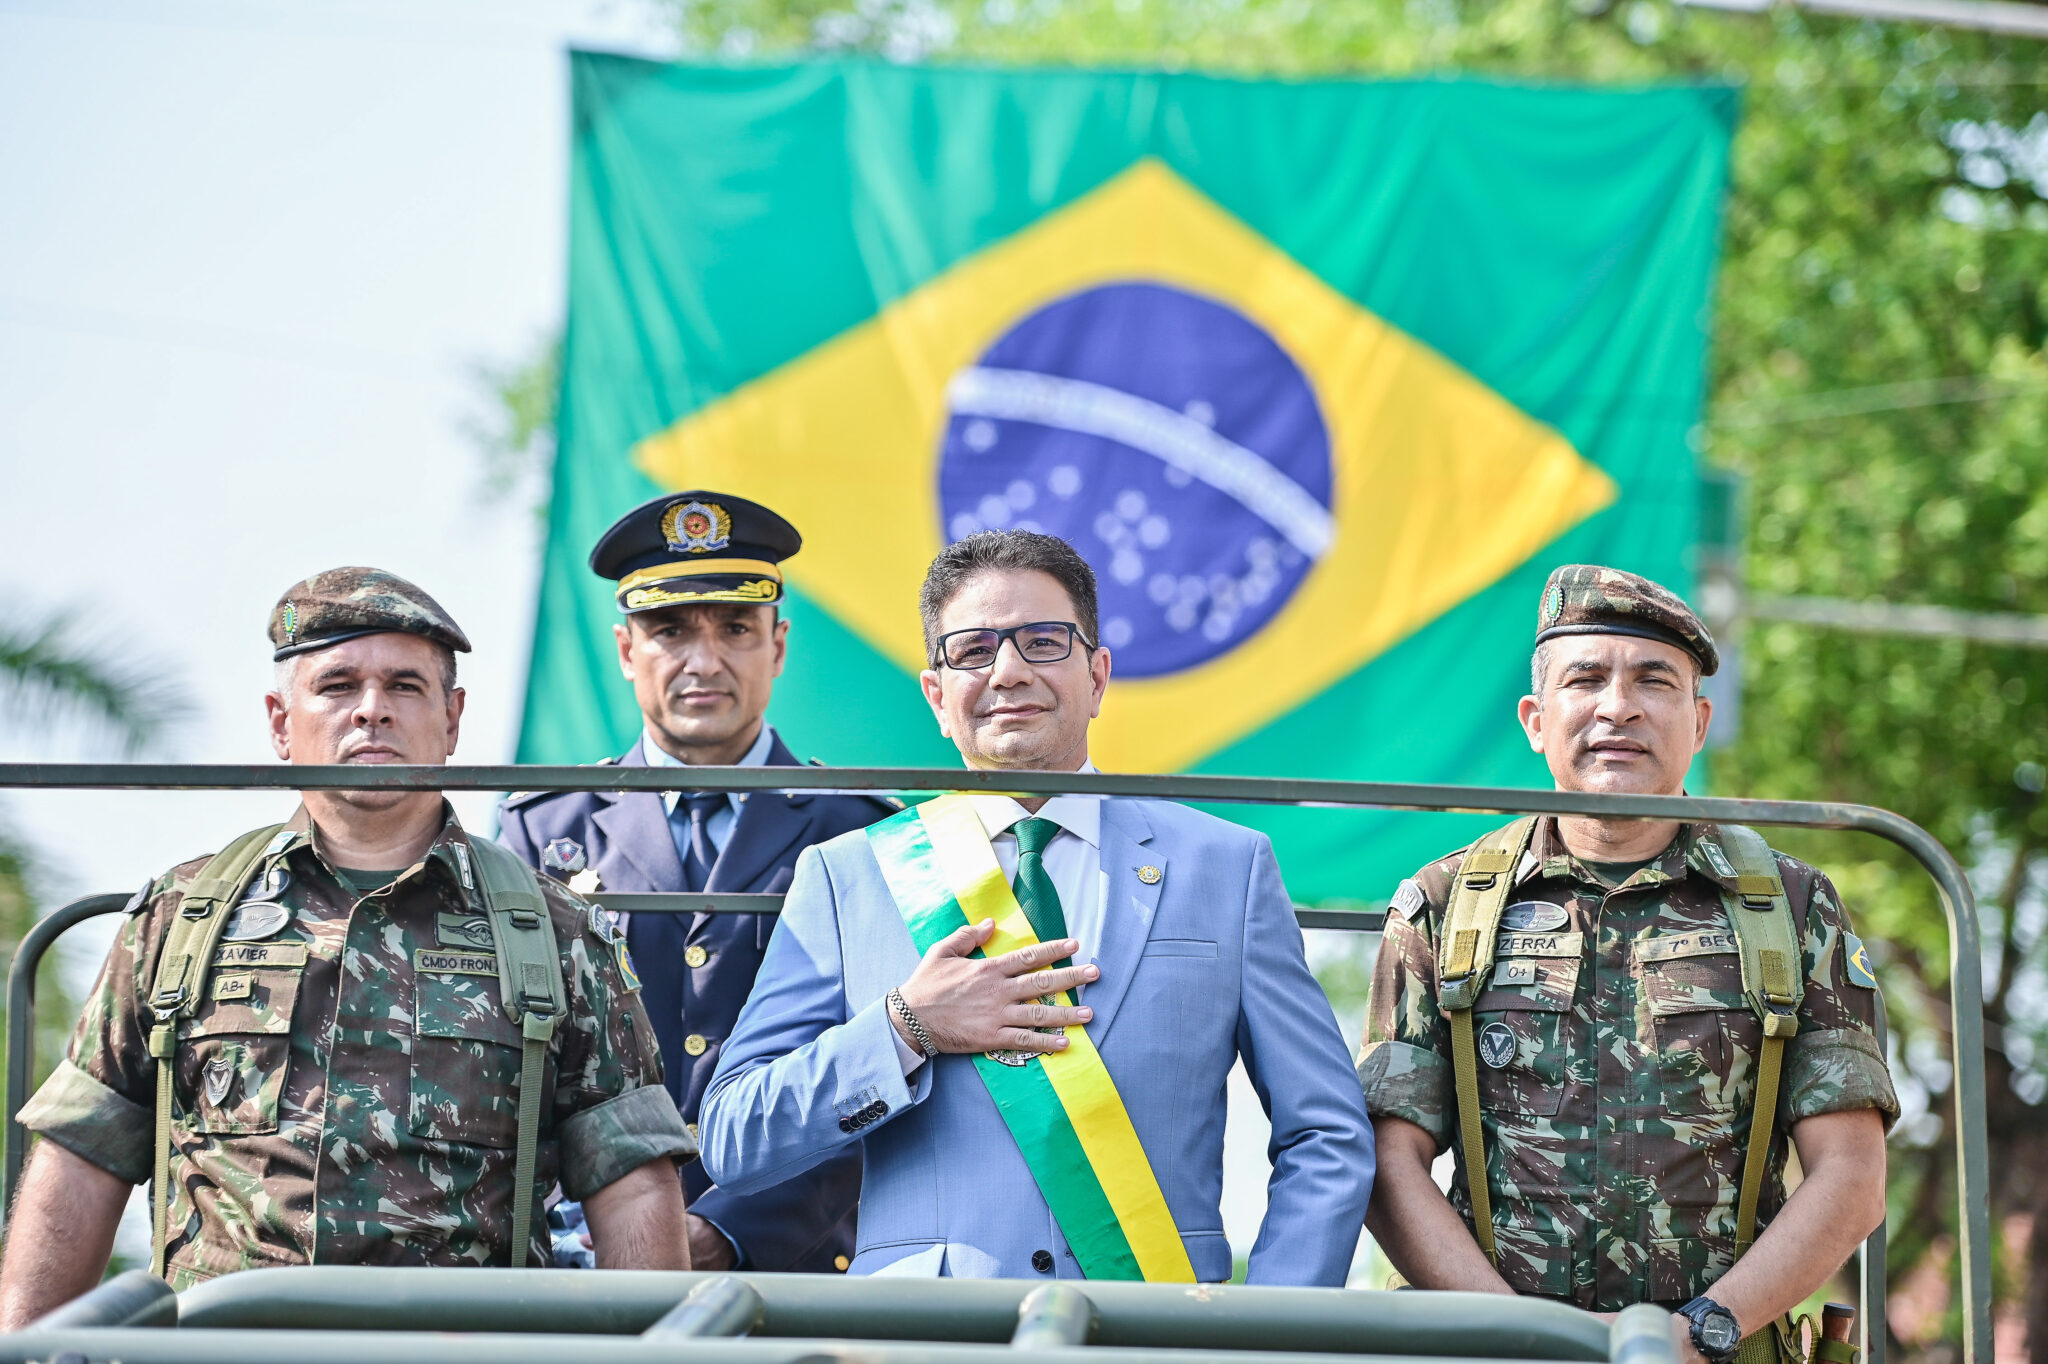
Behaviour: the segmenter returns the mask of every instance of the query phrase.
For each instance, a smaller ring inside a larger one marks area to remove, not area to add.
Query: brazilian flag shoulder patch
[[[1877,990],[1878,982],[1871,966],[1865,944],[1856,934],[1845,934],[1845,955],[1847,967],[1847,978],[1850,983],[1868,989]]]

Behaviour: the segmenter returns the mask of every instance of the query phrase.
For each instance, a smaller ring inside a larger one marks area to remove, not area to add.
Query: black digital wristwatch
[[[1677,1309],[1677,1314],[1685,1317],[1691,1322],[1691,1339],[1696,1349],[1712,1364],[1724,1364],[1734,1356],[1741,1342],[1741,1331],[1733,1313],[1704,1294]]]

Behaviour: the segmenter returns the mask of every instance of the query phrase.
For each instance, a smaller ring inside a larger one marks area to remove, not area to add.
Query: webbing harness
[[[1763,1024],[1764,1038],[1759,1052],[1754,1111],[1740,1186],[1735,1254],[1739,1258],[1754,1242],[1756,1214],[1774,1135],[1785,1044],[1798,1030],[1797,1012],[1803,1000],[1804,976],[1799,932],[1775,859],[1764,839],[1750,827],[1720,824],[1721,844],[1736,871],[1736,890],[1722,894],[1739,943],[1745,996]]]
[[[1492,971],[1499,920],[1515,881],[1514,872],[1531,839],[1536,821],[1526,816],[1477,840],[1468,850],[1455,878],[1439,944],[1449,944],[1449,956],[1441,959],[1439,1000],[1450,1022],[1454,1084],[1458,1105],[1460,1135],[1475,1233],[1490,1262],[1498,1262],[1480,1112],[1472,1008]]]
[[[549,916],[534,873],[510,851],[485,840],[456,845],[473,857],[496,945],[502,1006],[522,1032],[522,1062],[509,1259],[514,1266],[524,1263],[529,1248],[545,1060],[557,1024],[566,1011],[566,993]],[[169,1195],[178,1024],[199,1009],[229,913],[260,863],[290,840],[288,826],[270,825],[239,837],[209,861],[183,896],[166,934],[149,998],[154,1021],[147,1046],[157,1070],[152,1218],[152,1273],[161,1278],[167,1270]],[[466,885],[470,861],[459,855]]]
[[[1773,855],[1762,837],[1745,826],[1717,825],[1721,844],[1732,862],[1736,890],[1721,894],[1738,941],[1745,997],[1762,1022],[1764,1038],[1758,1059],[1755,1105],[1739,1193],[1736,1256],[1744,1254],[1755,1239],[1755,1219],[1774,1134],[1785,1042],[1795,1035],[1804,982],[1797,925]],[[1460,1138],[1476,1238],[1492,1263],[1498,1261],[1481,1123],[1472,1009],[1491,975],[1500,918],[1515,883],[1514,872],[1531,841],[1536,820],[1525,817],[1488,834],[1470,846],[1456,874],[1439,941],[1440,976],[1439,1001],[1449,1023]]]
[[[209,861],[185,893],[168,929],[148,1001],[154,1020],[147,1046],[156,1068],[155,1144],[152,1192],[152,1274],[163,1277],[166,1266],[177,1030],[179,1021],[194,1014],[204,996],[213,958],[232,907],[267,850],[287,836],[284,825],[270,825],[242,835]]]
[[[499,964],[501,1002],[507,1014],[522,1030],[522,1059],[509,1260],[514,1267],[525,1263],[529,1249],[545,1059],[555,1031],[568,1006],[554,934],[534,871],[509,850],[491,841],[471,841],[468,846],[476,859],[486,910],[491,920]]]

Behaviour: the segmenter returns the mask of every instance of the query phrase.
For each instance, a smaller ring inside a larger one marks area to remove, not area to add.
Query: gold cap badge
[[[717,503],[689,500],[670,505],[661,518],[661,530],[669,550],[679,553],[707,553],[728,548],[732,520],[725,509]]]

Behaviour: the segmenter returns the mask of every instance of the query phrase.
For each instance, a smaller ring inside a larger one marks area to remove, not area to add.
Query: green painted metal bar
[[[600,891],[587,897],[610,909],[629,912],[780,914],[785,896],[777,894],[713,893],[643,893]],[[1324,910],[1298,905],[1294,907],[1298,923],[1303,929],[1342,931],[1379,932],[1384,928],[1384,910]]]
[[[243,1330],[270,1340],[278,1330],[363,1332],[371,1321],[387,1332],[424,1331],[636,1335],[658,1320],[697,1282],[730,1276],[757,1290],[766,1308],[753,1340],[846,1338],[980,1344],[1008,1348],[1027,1297],[1042,1284],[1021,1280],[854,1278],[826,1275],[490,1269],[441,1270],[325,1266],[246,1271],[197,1286],[180,1295],[180,1329]],[[1492,1295],[1088,1281],[1085,1287],[1097,1320],[1093,1347],[1264,1351],[1280,1341],[1294,1351],[1589,1361],[1609,1359],[1610,1328],[1594,1315],[1557,1303]],[[364,1352],[388,1364],[381,1344]]]
[[[1095,1322],[1094,1304],[1080,1289],[1066,1284],[1047,1284],[1034,1289],[1019,1306],[1018,1323],[1009,1343],[1013,1350],[1040,1351],[1088,1344]]]
[[[784,898],[779,894],[712,893],[645,893],[601,891],[586,897],[612,910],[640,913],[651,912],[682,913],[749,913],[775,915],[780,913]]]
[[[172,1327],[179,1321],[177,1296],[164,1280],[151,1274],[145,1269],[130,1269],[39,1318],[31,1329],[52,1330],[103,1327]]]
[[[648,1338],[687,1339],[719,1337],[736,1338],[748,1336],[760,1326],[766,1312],[762,1297],[751,1285],[733,1275],[721,1275],[698,1282],[680,1302],[641,1334]]]
[[[1858,1250],[1856,1261],[1859,1315],[1857,1329],[1862,1364],[1885,1364],[1888,1340],[1887,1226],[1881,1221]],[[1877,997],[1876,1032],[1880,1053],[1889,1056],[1888,1015],[1881,993]]]
[[[884,1346],[852,1339],[785,1340],[565,1337],[476,1334],[277,1331],[260,1336],[244,1332],[190,1331],[160,1332],[104,1328],[0,1335],[0,1364],[98,1364],[98,1360],[134,1364],[322,1364],[452,1364],[456,1360],[496,1364],[642,1364],[1013,1364],[1016,1356],[997,1346],[899,1343]],[[1034,1356],[1045,1364],[1218,1364],[1217,1354],[1203,1349],[1133,1350],[1084,1347],[1041,1351]],[[1229,1356],[1230,1364],[1328,1364],[1329,1355],[1250,1350]],[[1374,1364],[1438,1364],[1438,1356],[1374,1355]],[[1460,1364],[1522,1364],[1512,1358],[1461,1359]]]
[[[1896,813],[1864,805],[1682,796],[1627,796],[1519,789],[1233,777],[976,771],[964,769],[838,768],[634,768],[614,766],[450,767],[0,763],[0,787],[163,789],[667,790],[687,785],[694,790],[977,790],[1040,796],[1064,793],[1309,806],[1680,820],[1864,831],[1894,842],[1920,861],[1937,883],[1950,929],[1951,1049],[1958,1120],[1957,1169],[1962,1232],[1959,1258],[1965,1301],[1965,1358],[1972,1364],[1992,1364],[1988,1151],[1984,1126],[1984,1054],[1980,933],[1972,890],[1958,863],[1932,835]]]
[[[0,1208],[11,1209],[25,1154],[25,1134],[14,1119],[27,1100],[34,1070],[36,977],[43,956],[60,935],[89,918],[121,909],[129,897],[121,894],[100,894],[80,898],[43,917],[24,935],[9,969],[7,1003],[8,1030],[5,1087],[6,1116],[5,1133],[4,1184],[0,1184]]]
[[[1635,1304],[1618,1314],[1610,1329],[1610,1364],[1676,1364],[1677,1352],[1671,1329],[1672,1314],[1652,1304]]]

